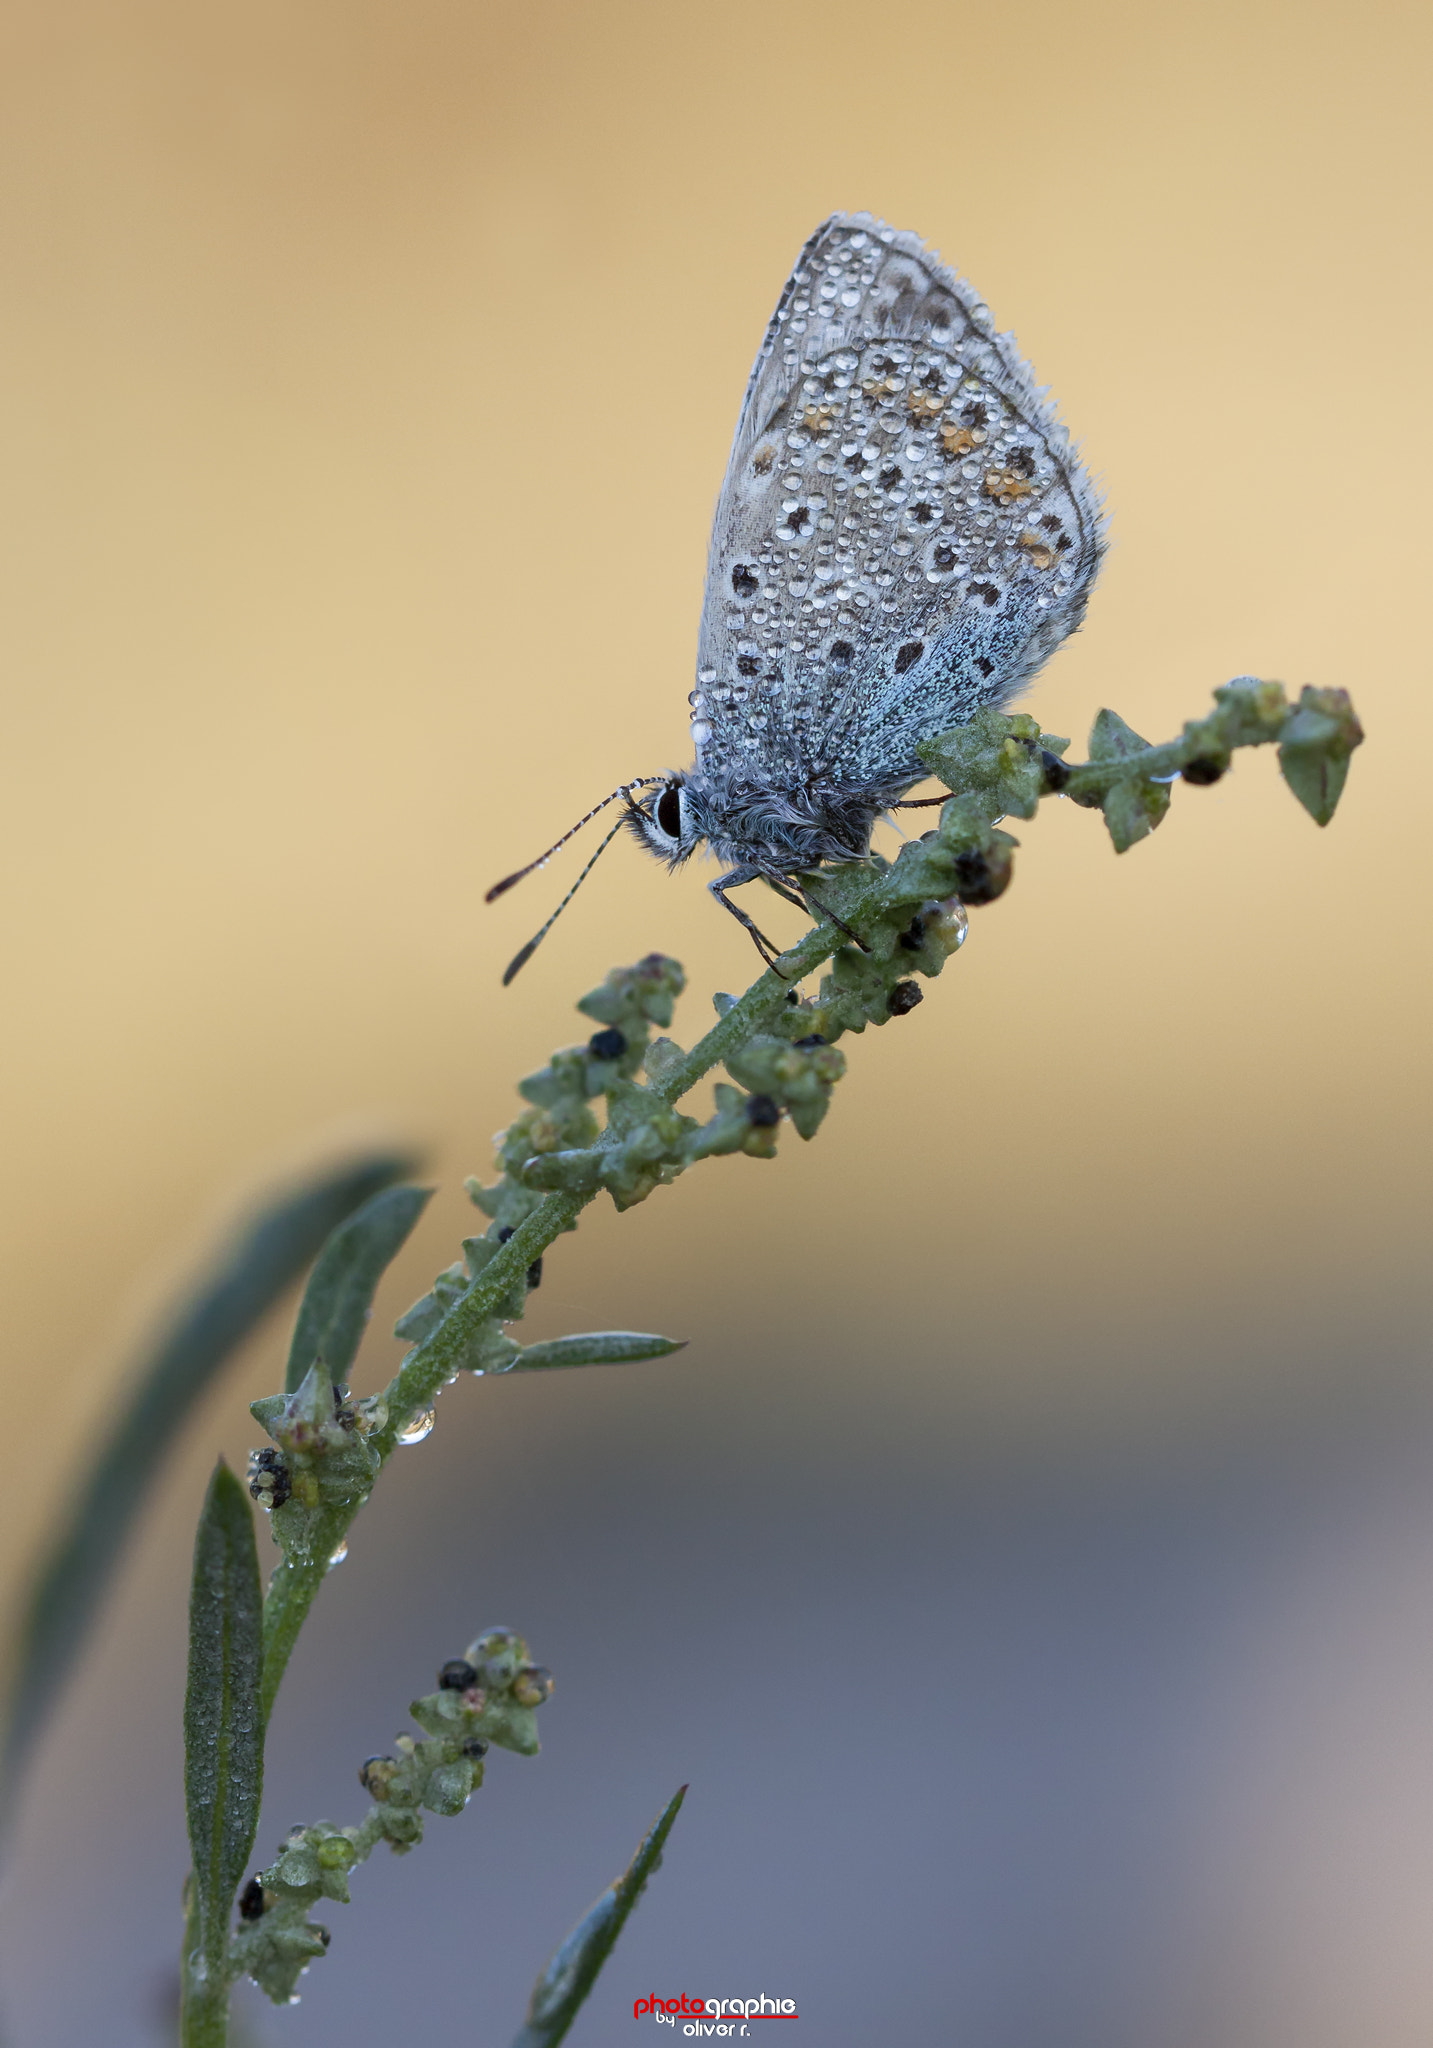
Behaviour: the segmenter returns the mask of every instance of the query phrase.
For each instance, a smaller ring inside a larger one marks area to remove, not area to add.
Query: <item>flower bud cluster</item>
[[[919,745],[916,751],[926,767],[990,823],[1006,815],[1027,819],[1034,818],[1041,797],[1062,787],[1065,770],[1061,758],[1070,740],[1042,732],[1037,720],[1025,713],[1006,715],[989,708],[978,711],[969,722]]]
[[[251,1404],[251,1411],[273,1439],[273,1445],[249,1452],[248,1479],[250,1495],[272,1516],[275,1537],[289,1555],[307,1556],[313,1525],[322,1508],[354,1508],[370,1491],[381,1461],[369,1438],[386,1422],[387,1412],[381,1397],[356,1402],[334,1385],[322,1360],[316,1360],[295,1392],[266,1397]]]
[[[348,1872],[382,1841],[401,1855],[423,1840],[423,1812],[456,1816],[483,1782],[483,1759],[491,1743],[528,1756],[538,1752],[535,1712],[554,1690],[551,1674],[530,1660],[527,1643],[510,1629],[490,1629],[439,1669],[437,1691],[411,1703],[410,1711],[426,1739],[398,1736],[391,1755],[371,1757],[359,1769],[359,1779],[374,1803],[360,1825],[341,1829],[325,1821],[290,1831],[273,1864],[250,1880],[239,1896],[239,1926],[230,1949],[234,1974],[249,1974],[275,2003],[291,2002],[300,1975],[329,1945],[329,1931],[308,1918],[321,1900],[349,1903]]]
[[[1102,709],[1091,728],[1088,762],[1072,766],[1061,758],[1070,742],[1043,732],[1029,716],[985,709],[964,725],[921,744],[916,751],[926,766],[991,823],[1003,815],[1031,817],[1044,795],[1064,793],[1083,806],[1102,810],[1116,851],[1123,852],[1153,832],[1169,812],[1171,782],[1180,778],[1198,788],[1221,780],[1237,748],[1277,743],[1282,775],[1299,801],[1320,824],[1328,824],[1342,792],[1352,751],[1363,741],[1362,729],[1345,690],[1304,688],[1296,705],[1290,704],[1281,684],[1245,676],[1215,690],[1215,709],[1203,719],[1186,722],[1180,740],[1151,746],[1114,712]],[[963,890],[966,903],[979,900]]]

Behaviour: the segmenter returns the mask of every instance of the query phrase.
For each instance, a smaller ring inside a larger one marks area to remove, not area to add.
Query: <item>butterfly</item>
[[[624,812],[541,931],[508,968],[506,982],[523,966],[622,824],[673,870],[704,847],[724,866],[709,890],[747,929],[769,965],[777,951],[727,891],[758,879],[803,909],[823,911],[812,878],[823,864],[864,858],[875,821],[926,775],[916,745],[1010,699],[1080,624],[1105,546],[1100,503],[1077,451],[1010,334],[998,334],[980,297],[916,237],[861,213],[832,215],[807,241],[781,295],[750,375],[714,520],[691,706],[692,767],[623,784],[571,830],[620,800]],[[491,901],[563,846],[572,833],[488,893]]]

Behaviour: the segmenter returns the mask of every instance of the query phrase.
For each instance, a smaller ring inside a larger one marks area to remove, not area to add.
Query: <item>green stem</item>
[[[824,920],[781,956],[784,973],[769,968],[652,1092],[668,1107],[674,1104],[711,1070],[747,1041],[783,1005],[790,988],[830,957],[843,944],[843,935]],[[848,913],[847,921],[861,916],[864,900]],[[872,894],[879,885],[879,878],[873,875]]]
[[[546,1196],[429,1337],[413,1349],[384,1393],[389,1409],[388,1425],[371,1440],[383,1463],[392,1454],[400,1431],[413,1416],[432,1405],[441,1387],[460,1366],[467,1347],[531,1263],[569,1226],[592,1197],[559,1193]],[[317,1521],[307,1561],[284,1560],[276,1569],[265,1601],[262,1706],[267,1719],[300,1630],[327,1571],[329,1562],[363,1502],[327,1509]]]
[[[383,1462],[392,1454],[400,1429],[435,1401],[440,1389],[460,1366],[471,1343],[528,1267],[570,1226],[595,1195],[554,1192],[545,1196],[427,1339],[412,1350],[385,1391],[389,1421],[371,1440]],[[781,1007],[791,986],[827,959],[842,944],[842,935],[824,920],[782,956],[784,975],[768,969],[652,1092],[669,1107],[749,1038]],[[263,1708],[266,1721],[302,1626],[325,1577],[329,1559],[341,1543],[362,1502],[325,1511],[316,1527],[308,1561],[286,1560],[276,1568],[265,1602]]]
[[[1116,784],[1136,776],[1148,779],[1163,779],[1175,776],[1194,759],[1211,751],[1209,742],[1186,737],[1153,746],[1126,756],[1086,762],[1071,767],[1068,782],[1062,785],[1061,794],[1092,806],[1102,800]]]
[[[218,1955],[201,1955],[202,1934],[196,1887],[191,1874],[186,1894],[184,1948],[181,1976],[180,2048],[228,2048],[231,1982],[227,1956],[227,1929],[221,1929]]]

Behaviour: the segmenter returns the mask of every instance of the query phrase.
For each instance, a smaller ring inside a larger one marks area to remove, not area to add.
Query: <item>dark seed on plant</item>
[[[438,1685],[441,1690],[463,1691],[477,1683],[478,1674],[474,1666],[463,1658],[446,1661],[438,1673]]]
[[[541,1284],[543,1272],[543,1259],[540,1255],[527,1269],[526,1282],[529,1291],[535,1290]]]
[[[898,1017],[907,1014],[923,1000],[923,990],[915,980],[904,980],[895,984],[888,997],[888,1012],[891,1017]]]
[[[628,1048],[627,1038],[618,1028],[609,1026],[593,1033],[589,1040],[588,1051],[593,1058],[601,1060],[614,1060],[623,1056]]]
[[[1040,749],[1039,760],[1046,786],[1053,794],[1062,791],[1069,782],[1071,769],[1059,756],[1047,749]]]
[[[1210,786],[1220,780],[1225,771],[1225,765],[1213,757],[1197,757],[1186,764],[1182,772],[1184,780],[1196,786]]]
[[[331,1939],[331,1931],[326,1927],[315,1923],[314,1931],[326,1951],[329,1947]]]
[[[989,864],[985,854],[979,851],[967,851],[957,856],[955,863],[956,874],[963,890],[976,891],[988,883],[990,876]]]
[[[998,838],[996,842],[988,851],[972,849],[957,856],[955,862],[958,895],[967,906],[977,906],[995,901],[1002,895],[1013,877],[1013,858],[1011,848]]]
[[[469,1737],[462,1742],[461,1753],[464,1757],[474,1760],[479,1760],[485,1756],[489,1746],[487,1742],[478,1737]]]
[[[908,928],[899,934],[898,943],[904,949],[912,952],[920,950],[925,938],[925,928],[923,919],[917,914],[912,919]]]
[[[750,1097],[746,1105],[746,1115],[749,1122],[756,1127],[772,1127],[780,1122],[780,1109],[775,1100],[768,1095],[758,1094]]]
[[[798,1049],[811,1049],[825,1045],[829,1042],[823,1034],[818,1032],[807,1035],[793,1042]]]
[[[505,1243],[514,1235],[514,1227],[505,1225],[500,1227],[497,1233],[497,1240],[500,1244]]]
[[[254,1921],[262,1917],[265,1907],[263,1886],[257,1877],[251,1877],[239,1895],[238,1910],[240,1918],[246,1921]]]

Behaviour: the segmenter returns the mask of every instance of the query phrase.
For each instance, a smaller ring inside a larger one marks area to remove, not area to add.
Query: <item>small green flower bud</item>
[[[366,1760],[360,1768],[358,1775],[361,1785],[377,1803],[383,1804],[388,1801],[392,1782],[400,1767],[397,1760],[391,1756],[375,1756]]]
[[[777,1144],[780,1119],[773,1125],[749,1124],[739,1150],[746,1156],[754,1158],[773,1159],[777,1156]]]
[[[493,1689],[505,1690],[518,1667],[526,1661],[526,1643],[515,1632],[500,1628],[486,1631],[470,1644],[464,1654],[466,1658]]]
[[[543,1703],[551,1696],[554,1686],[552,1674],[544,1667],[524,1664],[515,1675],[510,1689],[512,1698],[521,1706],[535,1707]]]
[[[292,1489],[289,1469],[281,1453],[271,1445],[250,1452],[248,1458],[248,1490],[256,1502],[267,1512],[283,1506],[290,1497]]]
[[[473,1783],[473,1765],[461,1759],[455,1762],[439,1766],[430,1772],[424,1789],[422,1803],[431,1811],[442,1815],[451,1816],[462,1811],[471,1794]]]

